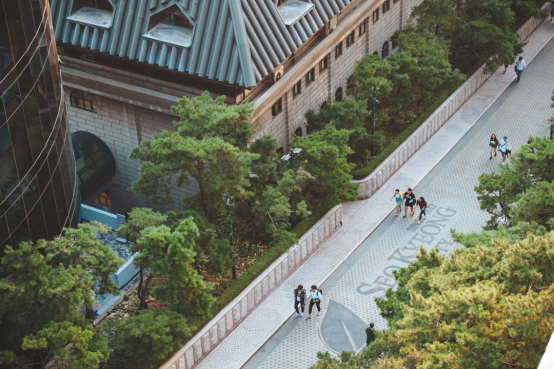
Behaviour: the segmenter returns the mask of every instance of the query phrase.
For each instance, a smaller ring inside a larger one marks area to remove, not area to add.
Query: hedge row
[[[454,89],[446,91],[437,97],[436,101],[432,104],[421,114],[410,125],[404,129],[404,131],[389,143],[382,152],[378,155],[366,166],[351,172],[355,180],[360,180],[366,177],[370,174],[394,152],[412,133],[416,131],[439,106],[459,87],[452,88]]]

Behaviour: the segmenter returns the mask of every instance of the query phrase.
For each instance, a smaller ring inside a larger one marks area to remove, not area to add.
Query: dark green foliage
[[[552,229],[551,219],[554,214],[551,206],[554,202],[554,190],[552,185],[554,177],[554,141],[544,137],[529,137],[529,145],[524,145],[512,155],[510,163],[500,168],[498,172],[482,174],[479,178],[479,184],[475,189],[477,193],[481,208],[487,211],[492,216],[487,224],[489,229],[495,229],[500,222],[509,226],[521,222],[534,222],[539,225]]]
[[[349,174],[353,166],[347,162],[347,156],[353,152],[348,145],[348,141],[351,133],[349,130],[337,130],[333,124],[329,123],[324,129],[308,136],[295,138],[292,143],[292,147],[297,147],[302,149],[302,157],[303,161],[302,166],[315,177],[314,181],[319,190],[319,195],[322,200],[332,206],[339,204],[344,201],[355,201],[358,190],[358,184],[351,183],[352,176]]]
[[[40,359],[33,352],[49,355],[55,352],[65,355],[80,355],[84,367],[94,367],[94,362],[104,356],[102,347],[91,348],[89,342],[92,336],[84,327],[83,307],[92,308],[94,301],[93,291],[98,287],[102,293],[119,294],[119,289],[111,277],[124,262],[106,245],[97,239],[97,231],[106,232],[106,227],[96,223],[80,224],[78,229],[64,229],[64,236],[52,241],[40,240],[32,243],[22,242],[17,249],[7,245],[0,267],[0,275],[5,276],[0,279],[0,306],[9,307],[0,309],[0,347],[11,349],[11,353],[2,353],[3,359],[21,363]],[[70,341],[81,346],[83,352],[65,351],[61,349]]]
[[[171,311],[163,311],[159,309],[142,311],[139,315],[130,317],[115,324],[116,336],[112,338],[115,345],[113,356],[118,365],[109,364],[108,369],[149,369],[158,367],[175,351],[182,347],[186,340],[191,337],[191,329],[187,323],[187,319],[178,313]]]

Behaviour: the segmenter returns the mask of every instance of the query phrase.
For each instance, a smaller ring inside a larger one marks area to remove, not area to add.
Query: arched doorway
[[[382,50],[381,55],[383,59],[384,59],[389,56],[389,42],[387,41],[385,41],[382,47]]]
[[[343,91],[341,87],[340,87],[336,90],[335,95],[335,100],[340,102],[341,100],[342,102],[343,95]]]

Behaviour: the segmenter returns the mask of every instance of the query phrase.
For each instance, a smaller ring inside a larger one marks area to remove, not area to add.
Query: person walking
[[[516,59],[516,64],[515,69],[517,77],[516,83],[517,82],[519,82],[521,77],[522,72],[525,70],[526,63],[525,62],[522,56],[521,55],[517,61]]]
[[[420,212],[418,221],[418,225],[421,221],[422,216],[424,216],[426,219],[426,215],[425,210],[427,209],[428,205],[426,201],[423,197],[421,197],[417,200],[416,205],[420,207]]]
[[[412,217],[414,213],[414,209],[413,209],[415,202],[416,198],[414,194],[413,193],[411,188],[408,188],[407,192],[406,192],[403,197],[405,200],[405,204],[404,202],[405,208],[405,213],[403,217],[404,218],[406,218],[407,214],[408,208],[410,208],[410,216]]]
[[[307,319],[311,319],[311,316],[314,303],[317,307],[318,313],[317,311],[317,316],[319,316],[321,309],[320,310],[320,305],[322,297],[322,293],[320,289],[319,288],[318,290],[316,285],[312,285],[311,288],[310,293],[312,298],[310,302],[309,309],[309,314]]]
[[[499,144],[500,146],[499,150],[501,151],[502,159],[502,165],[505,165],[505,161],[507,156],[511,153],[511,145],[509,141],[508,140],[507,136],[504,136],[502,140],[501,140]]]
[[[304,287],[302,285],[298,285],[297,289],[294,289],[294,294],[295,302],[294,306],[296,313],[294,317],[296,318],[299,316],[299,312],[301,317],[303,317],[305,306],[306,290],[302,288]],[[299,310],[299,304],[301,308],[301,313]]]
[[[369,347],[370,344],[375,341],[376,337],[375,336],[374,327],[374,323],[370,323],[369,325],[370,326],[366,328],[366,347]]]
[[[395,206],[396,212],[396,217],[401,213],[402,201],[402,197],[404,194],[399,191],[401,190],[397,189],[396,189],[391,199],[395,199],[396,203],[396,208]]]
[[[550,5],[550,8],[551,22],[554,18],[554,1],[552,1]]]
[[[494,156],[496,157],[497,155],[496,148],[498,147],[499,143],[499,141],[494,133],[493,133],[490,138],[489,142],[490,152],[490,156],[489,160],[491,160],[494,152]]]

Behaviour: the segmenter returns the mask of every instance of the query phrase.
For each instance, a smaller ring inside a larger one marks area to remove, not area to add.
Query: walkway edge
[[[496,72],[492,73],[484,73],[484,67],[481,67],[471,76],[442,103],[426,120],[421,126],[417,129],[372,172],[366,177],[360,180],[353,180],[352,183],[360,183],[358,199],[364,199],[368,198],[372,195],[403,165],[468,101]],[[518,30],[520,41],[526,41],[540,25],[545,20],[540,20],[532,17],[521,26]],[[543,4],[542,9],[546,9],[550,3]]]

